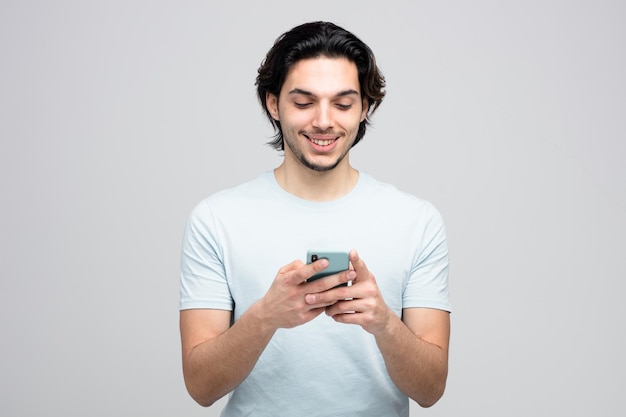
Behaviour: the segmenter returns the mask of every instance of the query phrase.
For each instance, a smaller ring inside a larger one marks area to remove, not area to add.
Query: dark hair
[[[332,23],[326,22],[313,22],[300,25],[281,35],[270,49],[258,70],[258,75],[256,79],[257,95],[261,105],[277,133],[272,141],[267,143],[278,150],[284,150],[283,137],[280,122],[274,119],[267,108],[266,99],[266,94],[270,93],[278,97],[291,66],[300,60],[318,57],[338,58],[343,57],[354,63],[357,68],[360,87],[362,96],[367,99],[369,106],[366,118],[360,123],[354,145],[359,142],[364,135],[369,121],[369,117],[381,103],[384,96],[385,80],[376,64],[374,55],[370,48],[353,34]]]

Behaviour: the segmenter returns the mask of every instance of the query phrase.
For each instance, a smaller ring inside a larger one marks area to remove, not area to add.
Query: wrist
[[[381,322],[375,334],[375,337],[392,337],[398,330],[398,326],[402,326],[404,325],[401,319],[387,306],[384,318]]]
[[[256,331],[262,334],[267,334],[271,337],[279,327],[272,324],[270,309],[267,308],[267,305],[264,299],[260,299],[249,308],[243,315],[250,324]]]

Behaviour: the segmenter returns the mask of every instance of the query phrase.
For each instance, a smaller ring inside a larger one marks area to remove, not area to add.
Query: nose
[[[312,123],[314,127],[321,130],[325,130],[333,127],[332,116],[332,111],[331,106],[325,103],[320,103],[317,107],[314,119]]]

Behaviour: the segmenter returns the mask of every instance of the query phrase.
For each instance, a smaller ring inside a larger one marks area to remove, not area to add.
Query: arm
[[[402,321],[392,312],[388,324],[383,331],[375,335],[378,345],[385,360],[385,364],[392,379],[399,389],[423,407],[429,407],[435,404],[442,396],[445,388],[448,369],[448,349],[450,328],[449,313],[441,310],[418,308],[403,309],[403,317]]]
[[[374,278],[356,252],[352,251],[350,255],[356,276],[351,287],[343,287],[330,290],[324,293],[308,294],[306,300],[310,303],[328,303],[327,314],[339,322],[360,325],[367,331],[374,335],[385,362],[390,377],[401,391],[424,407],[432,406],[443,394],[447,377],[449,336],[450,332],[449,313],[441,310],[418,308],[403,309],[403,319],[399,318],[385,303]]]
[[[232,312],[223,310],[199,309],[180,311],[180,322],[184,379],[189,393],[200,405],[209,406],[239,385],[250,373],[265,348],[278,328],[291,328],[308,322],[323,312],[327,304],[310,305],[305,302],[305,293],[323,291],[350,279],[346,273],[334,275],[330,279],[303,283],[307,278],[329,266],[325,259],[306,266],[301,261],[295,261],[281,269],[267,293],[249,309],[230,327]]]
[[[267,326],[263,326],[253,312],[249,310],[229,329],[232,312],[223,310],[181,310],[180,321],[183,361],[183,374],[187,389],[192,398],[203,406],[209,406],[240,384],[250,372],[273,334],[273,330]]]

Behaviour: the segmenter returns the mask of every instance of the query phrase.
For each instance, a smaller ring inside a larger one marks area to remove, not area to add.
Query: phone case
[[[307,280],[308,282],[344,271],[349,269],[349,256],[348,252],[342,251],[319,251],[309,250],[307,253],[307,265],[319,259],[327,259],[329,262],[329,266],[324,270],[318,273]]]

